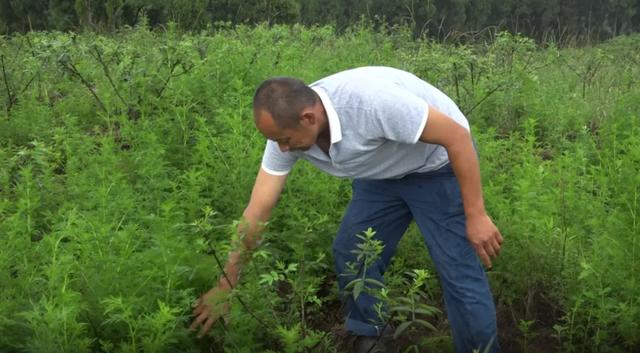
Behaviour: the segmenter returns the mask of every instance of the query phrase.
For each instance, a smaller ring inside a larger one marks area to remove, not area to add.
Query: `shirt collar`
[[[330,130],[330,134],[331,144],[337,143],[342,140],[341,126],[340,121],[336,112],[330,99],[324,90],[318,87],[311,87],[318,95],[323,105],[327,115]]]

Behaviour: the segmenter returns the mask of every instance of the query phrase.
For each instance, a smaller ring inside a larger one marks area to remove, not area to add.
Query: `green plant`
[[[380,289],[384,289],[384,284],[372,278],[368,278],[366,274],[371,265],[378,259],[383,250],[384,245],[380,240],[374,239],[376,232],[370,227],[361,234],[354,235],[361,240],[356,246],[357,249],[352,250],[352,253],[356,255],[356,261],[347,264],[348,268],[348,272],[340,275],[354,277],[355,278],[346,284],[344,291],[350,291],[354,299],[357,299],[363,291],[366,293],[376,295]]]

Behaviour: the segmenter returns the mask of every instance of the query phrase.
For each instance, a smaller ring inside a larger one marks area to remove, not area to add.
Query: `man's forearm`
[[[266,220],[267,217],[257,217],[246,211],[243,216],[243,221],[239,223],[236,231],[237,237],[232,241],[233,249],[229,254],[228,261],[224,268],[225,274],[220,279],[220,284],[226,286],[235,287],[239,277],[240,271],[244,265],[251,253],[257,246],[261,239],[261,235],[264,228],[264,223],[261,219]]]
[[[486,214],[483,198],[482,191],[480,171],[478,159],[470,137],[467,132],[465,136],[459,139],[453,144],[447,148],[449,159],[460,186],[462,196],[465,215],[469,217]]]

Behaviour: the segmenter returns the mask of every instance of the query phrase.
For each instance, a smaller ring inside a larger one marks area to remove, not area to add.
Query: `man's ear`
[[[303,124],[310,125],[314,125],[316,122],[316,116],[314,112],[310,109],[308,110],[304,110],[301,116],[300,117],[300,123]]]

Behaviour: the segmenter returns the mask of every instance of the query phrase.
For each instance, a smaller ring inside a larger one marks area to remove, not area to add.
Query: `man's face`
[[[277,125],[270,113],[260,109],[260,111],[254,111],[255,121],[258,130],[268,139],[275,141],[278,145],[281,151],[285,152],[294,151],[304,151],[308,150],[316,143],[317,135],[317,129],[314,122],[302,117],[300,122],[296,127],[290,128],[282,128]]]

